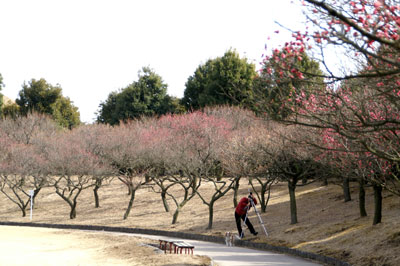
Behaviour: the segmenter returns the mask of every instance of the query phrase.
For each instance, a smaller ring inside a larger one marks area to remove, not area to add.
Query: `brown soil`
[[[251,212],[250,219],[260,234],[254,241],[295,248],[338,258],[354,265],[400,265],[400,222],[399,218],[400,203],[398,197],[385,192],[383,202],[383,222],[377,225],[372,226],[373,206],[373,191],[367,188],[367,208],[368,216],[360,219],[358,210],[357,189],[352,187],[352,201],[344,203],[341,187],[335,185],[323,186],[316,184],[300,187],[296,190],[299,224],[290,225],[289,201],[286,184],[282,183],[274,186],[272,190],[270,203],[262,217],[268,229],[269,237],[262,236],[262,232],[255,213]],[[207,230],[208,220],[208,208],[197,196],[183,208],[175,225],[171,224],[173,212],[175,208],[173,201],[169,201],[171,209],[170,213],[165,212],[159,194],[154,193],[150,188],[143,188],[137,191],[134,206],[128,219],[124,220],[122,218],[128,203],[127,188],[117,180],[99,190],[101,208],[94,208],[94,197],[91,189],[84,191],[78,200],[77,219],[69,220],[69,206],[49,188],[43,189],[38,196],[33,215],[33,222],[68,224],[85,224],[147,228],[222,236],[228,231],[236,232],[236,228],[233,215],[234,211],[231,193],[219,200],[214,207],[214,224],[212,230]],[[18,207],[4,197],[0,195],[0,221],[29,222],[29,211],[27,217],[22,218]],[[206,184],[201,187],[201,192],[210,196],[213,189],[211,185]],[[240,196],[247,196],[247,183],[243,182]]]

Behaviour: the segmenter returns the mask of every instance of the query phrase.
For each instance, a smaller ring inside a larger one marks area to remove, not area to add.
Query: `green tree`
[[[59,97],[53,105],[53,113],[52,115],[55,120],[56,121],[62,126],[71,129],[76,126],[80,124],[80,114],[77,107],[74,106],[71,101],[68,97]]]
[[[141,71],[138,74],[138,80],[129,85],[125,88],[118,92],[111,92],[106,101],[100,104],[100,109],[98,113],[97,121],[101,123],[107,123],[112,125],[117,124],[121,121],[126,121],[144,116],[150,116],[181,112],[182,110],[177,99],[168,95],[167,94],[167,84],[164,83],[161,77],[148,67],[143,67]]]
[[[52,105],[62,96],[62,90],[60,86],[53,86],[46,81],[46,80],[42,78],[38,80],[33,79],[27,83],[24,82],[22,89],[19,93],[19,98],[16,99],[16,103],[20,106],[21,113],[25,115],[30,112],[35,111],[52,115],[53,111]]]
[[[255,80],[254,85],[255,101],[250,108],[257,112],[261,110],[268,113],[272,118],[279,119],[284,118],[291,114],[293,109],[297,103],[296,96],[301,90],[303,92],[318,87],[323,88],[323,74],[317,61],[313,60],[304,52],[297,56],[290,56],[288,50],[284,48],[281,50],[275,50],[269,60],[264,61],[261,74]],[[280,64],[284,61],[285,70]]]
[[[182,103],[187,109],[196,109],[208,106],[229,104],[230,105],[241,105],[252,101],[252,91],[253,81],[257,74],[255,70],[255,65],[248,62],[246,58],[240,58],[239,54],[234,50],[229,50],[221,57],[209,60],[204,64],[198,67],[193,75],[189,77],[187,82]]]
[[[16,103],[19,107],[20,112],[22,115],[26,115],[31,112],[35,111],[41,113],[45,113],[51,115],[56,122],[62,126],[72,128],[80,124],[80,115],[77,107],[73,106],[72,102],[69,98],[62,96],[62,89],[60,85],[53,86],[44,79],[42,78],[38,80],[33,79],[27,83],[23,84],[22,89],[19,93],[19,98],[16,99]]]
[[[119,118],[118,119],[118,114],[116,112],[117,100],[119,93],[119,92],[114,91],[109,94],[107,99],[99,105],[100,110],[97,113],[97,122],[102,123],[114,124],[118,124]]]

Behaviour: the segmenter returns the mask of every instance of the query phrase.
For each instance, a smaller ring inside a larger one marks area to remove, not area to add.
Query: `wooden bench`
[[[182,250],[186,251],[185,252],[185,254],[192,254],[193,256],[193,252],[194,246],[187,243],[183,241],[173,242],[174,248],[174,252],[177,254],[182,254]]]
[[[163,249],[165,253],[167,253],[167,249],[169,249],[170,253],[172,253],[172,249],[174,242],[173,240],[163,239],[159,239],[160,245],[159,249],[160,248],[162,251]]]
[[[193,252],[194,246],[187,243],[183,241],[179,240],[159,239],[160,245],[160,249],[165,251],[163,252],[166,253],[167,253],[168,248],[169,250],[170,255],[172,252],[172,248],[173,246],[174,253],[177,254],[182,254],[183,250],[185,251],[185,254],[193,254]]]

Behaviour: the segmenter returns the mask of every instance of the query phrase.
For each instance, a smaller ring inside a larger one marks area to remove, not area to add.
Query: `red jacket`
[[[249,200],[247,197],[243,197],[239,202],[235,210],[236,213],[241,216],[245,214],[248,208]],[[257,204],[257,200],[253,197],[253,200],[254,204]]]

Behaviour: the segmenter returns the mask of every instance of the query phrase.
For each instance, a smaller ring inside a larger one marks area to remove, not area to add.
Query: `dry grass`
[[[289,202],[286,184],[282,183],[274,186],[271,196],[271,200],[266,213],[261,215],[271,236],[259,236],[255,241],[290,247],[334,257],[347,261],[355,265],[400,265],[400,225],[399,214],[400,206],[399,197],[385,193],[383,203],[383,223],[372,226],[373,206],[373,190],[367,190],[367,210],[369,217],[359,218],[357,192],[356,188],[352,188],[353,201],[344,203],[340,186],[330,185],[326,187],[315,184],[297,188],[297,198],[299,223],[295,225],[290,225]],[[90,189],[83,192],[78,203],[77,218],[73,220],[69,219],[69,208],[65,202],[55,194],[51,188],[44,189],[38,196],[33,218],[33,222],[72,224],[84,224],[148,228],[223,236],[226,231],[236,231],[233,213],[232,193],[217,201],[214,210],[214,225],[212,230],[207,230],[208,218],[208,209],[197,196],[185,206],[179,216],[177,224],[171,225],[173,211],[165,213],[161,200],[160,195],[153,192],[148,188],[143,188],[137,192],[134,206],[127,220],[122,219],[125,210],[128,202],[127,189],[122,183],[115,181],[110,185],[100,189],[100,208],[94,208],[94,202],[93,193]],[[22,218],[18,208],[4,197],[0,195],[0,220],[5,221],[29,222],[29,217]],[[258,232],[263,233],[253,211],[250,217]],[[212,187],[205,184],[200,190],[207,195],[211,195]],[[247,196],[247,184],[242,182],[241,196]],[[169,201],[170,205],[174,211],[173,201]]]

